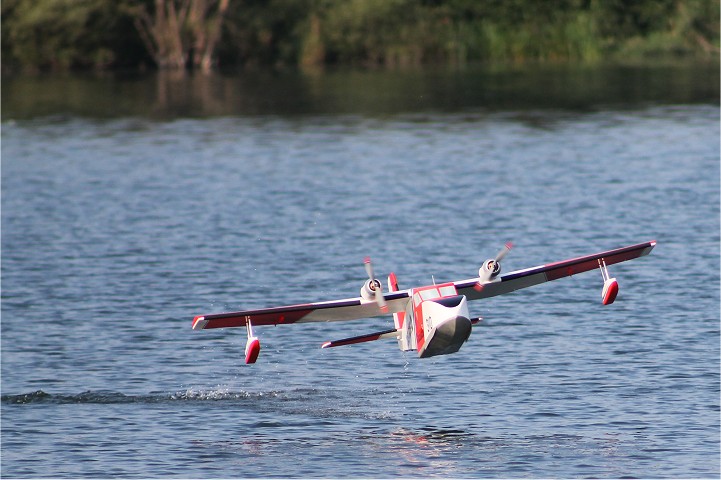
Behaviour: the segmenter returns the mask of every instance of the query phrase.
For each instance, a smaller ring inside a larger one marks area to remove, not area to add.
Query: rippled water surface
[[[564,109],[458,109],[366,114],[229,115],[154,119],[136,115],[97,119],[72,114],[3,120],[2,131],[2,472],[3,477],[358,477],[719,477],[719,106],[714,102],[638,104],[622,108]],[[257,365],[243,365],[244,330],[191,331],[195,314],[355,296],[364,279],[363,256],[372,254],[378,275],[396,271],[401,287],[468,278],[509,239],[516,245],[503,266],[509,271],[652,239],[660,242],[650,256],[610,268],[622,287],[615,305],[600,305],[601,274],[592,272],[469,305],[484,320],[458,354],[419,360],[389,340],[320,351],[321,342],[387,328],[392,319],[257,328],[263,347]]]

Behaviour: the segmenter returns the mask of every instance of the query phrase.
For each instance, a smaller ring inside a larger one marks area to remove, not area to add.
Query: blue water
[[[719,477],[719,107],[713,104],[648,106],[578,112],[552,110],[361,115],[234,116],[156,120],[134,117],[97,120],[72,115],[2,122],[2,477],[613,477]],[[196,314],[356,296],[364,279],[363,256],[372,255],[378,276],[395,271],[402,287],[474,277],[481,262],[510,240],[516,245],[502,266],[506,272],[653,239],[660,242],[650,256],[610,268],[622,287],[615,305],[601,306],[601,274],[592,272],[470,305],[471,313],[485,318],[458,354],[419,360],[389,340],[320,351],[321,342],[387,328],[392,319],[257,328],[263,347],[257,365],[243,365],[244,330],[191,331],[191,319]]]

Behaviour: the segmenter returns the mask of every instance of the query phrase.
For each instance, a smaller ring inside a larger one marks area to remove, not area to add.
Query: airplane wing
[[[410,296],[411,289],[385,293],[385,299],[389,312],[382,312],[377,302],[359,297],[330,301],[224,313],[209,314],[196,316],[193,321],[193,330],[219,328],[244,327],[249,319],[253,326],[289,324],[294,323],[342,321],[373,317],[403,311]],[[607,266],[647,255],[657,245],[655,241],[625,247],[509,273],[484,284],[480,292],[476,288],[479,277],[453,283],[459,294],[464,295],[470,300],[476,300],[508,293],[520,289],[599,268],[601,259]]]
[[[193,321],[193,330],[245,326],[248,319],[253,326],[264,325],[274,325],[309,322],[322,322],[352,320],[377,316],[404,311],[409,295],[409,290],[401,291],[384,294],[388,309],[386,313],[381,312],[377,302],[359,297],[332,301],[294,305],[262,309],[225,313],[212,314],[196,316]]]
[[[454,283],[459,294],[466,295],[468,300],[476,300],[509,293],[513,291],[570,276],[599,268],[602,260],[607,266],[641,257],[649,254],[656,244],[656,240],[626,247],[530,268],[509,273],[484,284],[480,291],[476,287],[479,278],[470,279]]]

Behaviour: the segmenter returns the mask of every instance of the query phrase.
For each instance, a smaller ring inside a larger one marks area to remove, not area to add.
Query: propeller
[[[479,271],[479,279],[474,287],[474,289],[480,292],[483,288],[485,283],[491,280],[500,270],[500,261],[506,256],[513,246],[511,242],[507,242],[504,246],[498,253],[494,259],[485,261],[484,265]]]
[[[388,312],[388,308],[382,291],[382,284],[376,279],[374,275],[373,268],[370,257],[365,257],[364,262],[366,271],[369,277],[370,281],[368,285],[375,293],[375,299],[378,305],[381,312],[386,313]]]

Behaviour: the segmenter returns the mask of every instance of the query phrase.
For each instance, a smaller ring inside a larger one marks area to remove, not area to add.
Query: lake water
[[[717,66],[710,69],[621,68],[606,71],[353,73],[173,79],[59,78],[4,80],[2,132],[2,477],[674,477],[719,477],[719,86]],[[245,330],[191,331],[191,319],[196,314],[356,296],[364,279],[363,256],[372,255],[378,276],[395,270],[403,287],[474,277],[480,264],[510,239],[516,246],[503,263],[505,272],[653,239],[660,242],[650,256],[610,268],[622,287],[615,305],[601,306],[601,274],[592,272],[469,305],[472,313],[485,317],[459,353],[421,360],[389,340],[320,351],[321,342],[388,328],[393,319],[256,328],[263,347],[257,365],[244,365]]]

